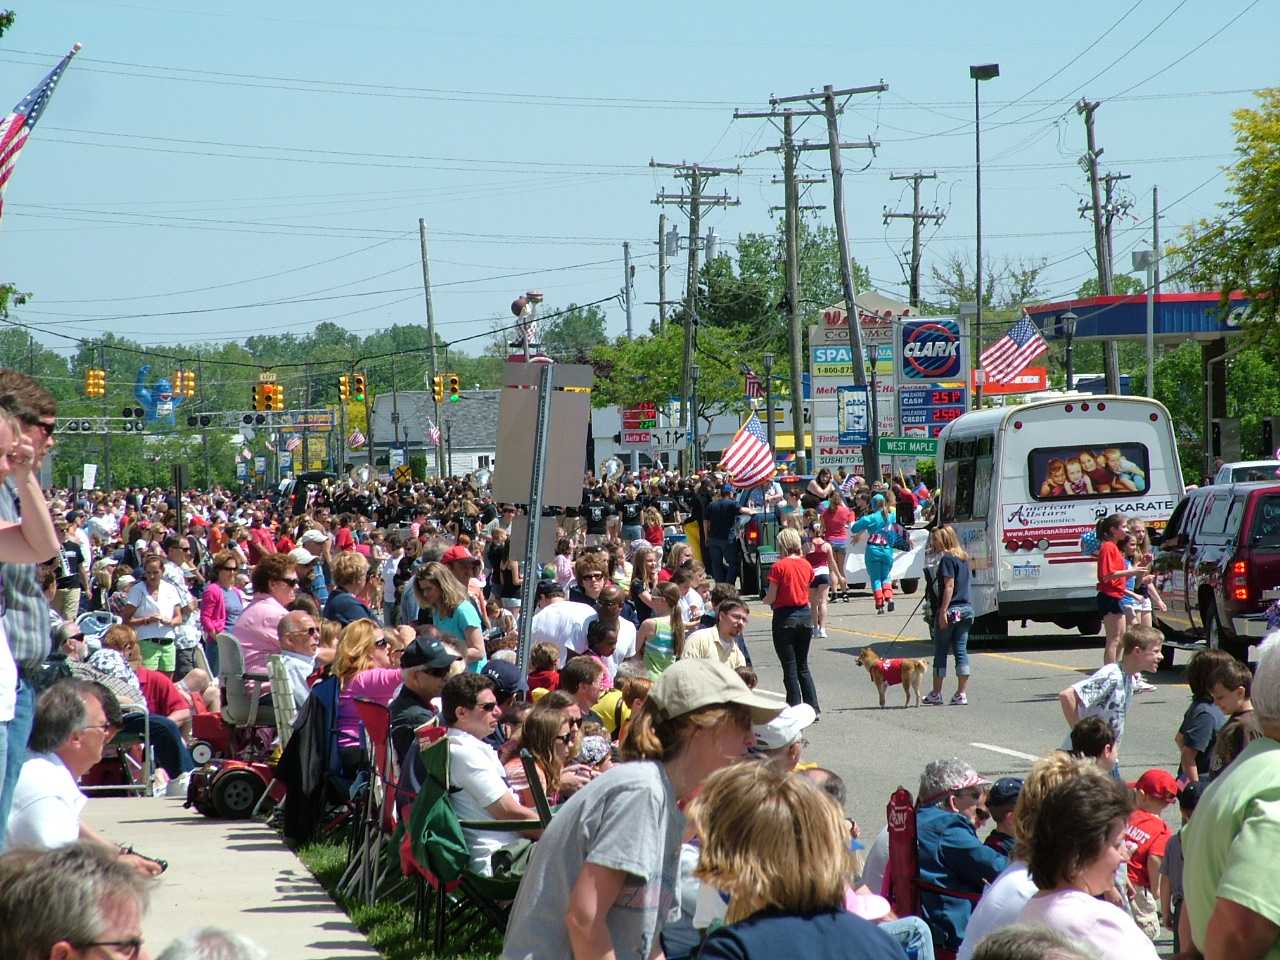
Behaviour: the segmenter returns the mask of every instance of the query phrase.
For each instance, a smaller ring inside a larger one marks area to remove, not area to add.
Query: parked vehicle
[[[1215,473],[1213,484],[1221,484],[1255,481],[1274,481],[1280,474],[1280,460],[1255,460],[1251,461],[1241,461],[1222,464]]]
[[[1269,632],[1263,611],[1280,593],[1280,481],[1211,485],[1190,492],[1178,505],[1157,544],[1158,550],[1153,563],[1154,583],[1168,609],[1153,611],[1154,620],[1167,637],[1166,659],[1171,661],[1173,649],[1219,648],[1247,661],[1249,646]]]
[[[1050,622],[1091,636],[1102,628],[1096,605],[1096,560],[1081,552],[1080,536],[1095,529],[1098,518],[1117,512],[1140,518],[1157,531],[1163,528],[1184,492],[1172,425],[1167,411],[1160,403],[1144,398],[1100,395],[1082,398],[1078,395],[964,414],[943,428],[939,440],[939,522],[952,524],[970,559],[972,600],[976,615],[975,635],[1007,635],[1009,620]]]
[[[761,487],[740,490],[736,498],[739,505],[757,511],[749,517],[743,516],[738,531],[740,583],[742,593],[763,595],[766,590],[769,571],[779,557],[775,540],[780,527],[776,511],[762,509]],[[793,475],[776,478],[784,493],[791,486],[799,486],[802,490],[813,479],[812,475]]]

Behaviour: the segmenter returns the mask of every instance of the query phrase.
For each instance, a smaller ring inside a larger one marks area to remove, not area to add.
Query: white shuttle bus
[[[1051,622],[1090,635],[1099,632],[1102,621],[1096,609],[1096,558],[1081,553],[1080,540],[1104,516],[1118,512],[1142,519],[1151,528],[1162,529],[1184,492],[1173,428],[1166,407],[1148,398],[1072,394],[1022,405],[967,413],[946,425],[938,440],[939,521],[952,525],[969,557],[975,635],[1007,635],[1009,621]]]

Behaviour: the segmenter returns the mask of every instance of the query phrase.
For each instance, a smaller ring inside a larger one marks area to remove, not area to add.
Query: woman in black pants
[[[772,634],[774,647],[782,667],[786,698],[789,705],[805,702],[820,713],[815,684],[807,662],[812,635],[812,616],[809,601],[809,589],[813,576],[813,568],[802,554],[803,549],[800,534],[789,528],[778,532],[777,543],[781,559],[770,569],[768,589],[762,601],[773,608]]]

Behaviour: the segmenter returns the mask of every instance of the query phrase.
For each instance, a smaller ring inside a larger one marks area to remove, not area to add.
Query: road
[[[870,839],[882,828],[889,796],[900,785],[916,792],[923,767],[932,760],[959,755],[988,778],[1025,775],[1034,759],[1061,746],[1068,729],[1057,699],[1059,691],[1102,666],[1101,637],[1083,637],[1048,624],[1011,625],[1007,641],[986,643],[970,650],[972,672],[968,706],[902,708],[902,687],[889,688],[884,710],[869,676],[853,661],[866,645],[882,656],[932,657],[932,645],[917,605],[921,595],[899,597],[896,613],[877,616],[868,594],[856,594],[856,599],[829,605],[828,638],[814,640],[810,658],[822,709],[822,719],[806,732],[805,760],[834,770],[847,782],[849,813]],[[1122,772],[1130,782],[1151,766],[1176,771],[1177,755],[1173,740],[1190,697],[1181,672],[1189,654],[1179,651],[1176,667],[1148,677],[1158,690],[1133,697],[1120,756]],[[756,601],[746,635],[762,689],[782,692],[781,672],[770,641],[770,611]],[[943,694],[949,700],[956,687],[951,663]],[[1167,814],[1176,826],[1176,807]]]

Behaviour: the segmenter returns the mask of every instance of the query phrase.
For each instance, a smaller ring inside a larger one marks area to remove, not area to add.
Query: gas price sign
[[[914,433],[935,439],[946,424],[964,414],[968,408],[968,392],[964,384],[944,383],[922,385],[901,385],[899,395],[900,423],[904,434]]]

